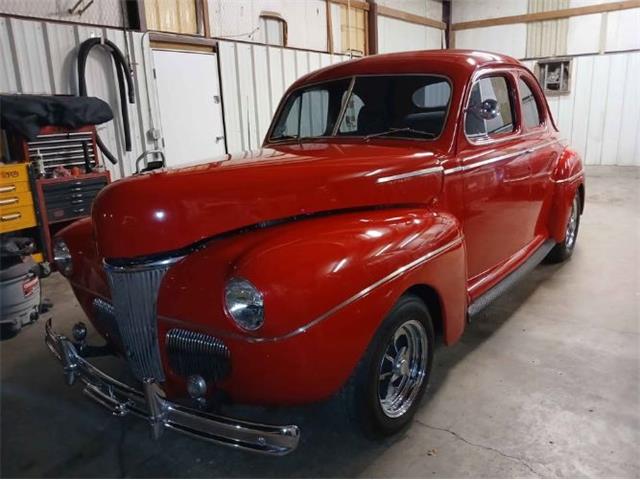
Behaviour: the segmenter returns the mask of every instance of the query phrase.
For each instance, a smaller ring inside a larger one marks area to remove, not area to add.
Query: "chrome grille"
[[[230,371],[230,352],[222,340],[206,334],[183,329],[170,329],[166,336],[166,348],[170,366],[175,373],[185,376],[196,374],[200,375],[209,380],[219,380],[225,377]]]
[[[107,331],[109,338],[120,344],[122,343],[115,318],[115,314],[113,306],[109,303],[101,298],[95,298],[93,301],[93,311],[96,318]]]
[[[164,381],[164,376],[158,343],[157,322],[157,295],[162,279],[171,265],[178,259],[131,267],[116,267],[105,263],[105,270],[107,274],[111,290],[112,299],[116,322],[128,362],[133,373],[140,381],[150,378],[160,381]]]

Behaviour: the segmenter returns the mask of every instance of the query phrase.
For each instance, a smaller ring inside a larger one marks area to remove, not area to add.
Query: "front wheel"
[[[344,399],[350,419],[368,436],[375,437],[391,435],[402,429],[413,417],[427,386],[432,366],[434,341],[434,333],[431,318],[425,305],[417,296],[406,295],[399,300],[382,324],[343,392]]]
[[[551,263],[559,263],[565,261],[572,255],[575,245],[579,228],[580,220],[580,213],[581,207],[579,195],[577,191],[572,203],[571,213],[566,227],[565,238],[563,242],[557,243],[547,256],[547,261]]]

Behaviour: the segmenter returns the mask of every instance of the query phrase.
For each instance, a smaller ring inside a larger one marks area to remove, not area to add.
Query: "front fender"
[[[381,321],[399,297],[411,286],[426,284],[435,289],[440,297],[446,341],[454,341],[463,330],[466,304],[464,253],[458,221],[450,215],[425,209],[396,208],[313,218],[245,233],[210,243],[206,248],[190,255],[171,269],[163,281],[158,300],[158,309],[161,340],[168,329],[178,326],[218,336],[228,344],[231,352],[232,374],[222,386],[236,401],[268,404],[297,403],[320,400],[333,394],[346,380],[365,350]],[[223,305],[224,284],[232,277],[245,277],[263,292],[265,304],[265,324],[258,332],[243,332],[226,314]]]

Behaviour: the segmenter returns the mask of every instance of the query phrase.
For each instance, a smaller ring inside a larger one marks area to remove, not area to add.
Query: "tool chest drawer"
[[[47,206],[59,205],[80,200],[93,199],[99,192],[103,188],[104,184],[99,186],[92,186],[91,188],[77,187],[76,188],[62,191],[45,192],[44,196]]]
[[[32,227],[36,225],[36,218],[33,206],[31,205],[21,207],[9,206],[6,207],[0,206],[0,233],[5,233],[26,228]]]
[[[47,214],[50,222],[53,222],[61,220],[70,219],[81,216],[85,216],[90,214],[92,202],[88,201],[81,204],[69,205],[62,207],[56,207],[47,209]]]
[[[92,202],[101,189],[107,185],[109,179],[105,174],[91,177],[79,179],[75,178],[65,180],[59,179],[53,182],[42,184],[42,194],[44,206],[49,222],[55,222],[90,215]]]
[[[33,203],[34,203],[29,181],[28,165],[24,163],[0,165],[0,233],[5,233],[27,228],[34,227],[37,223]]]
[[[30,191],[26,190],[28,191],[16,192],[0,193],[0,207],[19,207],[24,206],[33,205],[33,199]]]
[[[19,182],[0,182],[0,195],[17,193],[26,192],[30,192],[30,186],[28,181],[23,181]]]
[[[61,195],[77,193],[92,190],[99,190],[107,184],[107,177],[97,177],[99,178],[81,179],[72,179],[64,181],[58,181],[54,183],[44,184],[43,187],[43,191],[46,199]]]

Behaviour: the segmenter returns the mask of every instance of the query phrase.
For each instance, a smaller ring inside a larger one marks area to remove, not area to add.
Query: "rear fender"
[[[571,212],[572,202],[577,193],[581,195],[581,214],[584,208],[584,190],[585,180],[583,163],[581,158],[578,153],[569,148],[565,148],[558,161],[558,163],[552,174],[552,180],[554,184],[554,194],[551,212],[549,219],[549,227],[550,237],[554,239],[557,243],[563,242],[565,238],[566,228],[569,218]]]

